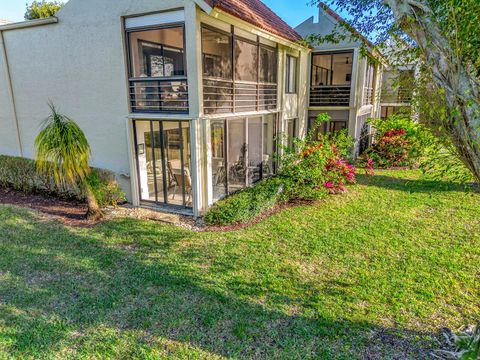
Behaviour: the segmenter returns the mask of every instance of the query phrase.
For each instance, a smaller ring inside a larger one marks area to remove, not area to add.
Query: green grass
[[[329,197],[324,203],[288,209],[248,229],[227,233],[196,233],[157,223],[127,219],[109,222],[93,229],[72,229],[42,220],[34,213],[0,204],[0,358],[148,358],[226,358],[419,359],[427,357],[430,350],[439,346],[435,339],[443,327],[455,328],[475,322],[480,316],[480,196],[457,185],[420,180],[417,171],[381,172],[374,178],[361,177],[358,185],[351,187],[349,194]]]

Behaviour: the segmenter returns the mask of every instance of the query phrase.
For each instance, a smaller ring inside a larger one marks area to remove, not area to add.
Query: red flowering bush
[[[364,153],[360,159],[360,165],[369,166],[368,162],[372,163],[376,163],[378,167],[382,167],[387,168],[392,167],[407,166],[411,165],[411,159],[410,157],[412,144],[407,137],[407,132],[403,129],[392,129],[385,132],[383,135],[379,136],[377,142]]]
[[[305,140],[295,139],[295,149],[286,148],[281,159],[281,170],[279,175],[282,179],[284,186],[284,196],[289,199],[302,199],[311,200],[320,198],[327,194],[345,193],[347,184],[356,182],[356,168],[348,162],[347,158],[350,153],[353,146],[353,140],[349,138],[345,131],[332,134],[320,135],[315,141],[313,135],[314,131],[312,130]],[[319,122],[327,121],[330,119],[325,115],[319,117]]]

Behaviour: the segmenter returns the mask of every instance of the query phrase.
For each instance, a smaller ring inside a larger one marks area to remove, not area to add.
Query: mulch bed
[[[87,209],[87,205],[79,202],[59,200],[55,198],[36,194],[26,194],[16,191],[10,189],[0,188],[0,203],[27,208],[40,212],[64,225],[78,227],[89,227],[97,224],[98,222],[86,220],[85,216]]]

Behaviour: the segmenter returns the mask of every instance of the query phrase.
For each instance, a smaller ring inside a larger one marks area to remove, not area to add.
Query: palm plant
[[[59,113],[53,104],[49,103],[51,113],[44,121],[42,128],[35,141],[36,159],[37,171],[41,173],[47,173],[52,175],[57,185],[75,185],[79,184],[86,195],[88,210],[86,216],[88,220],[98,220],[104,216],[93,193],[92,189],[87,180],[90,173],[89,161],[91,153],[90,147],[85,135],[79,126],[73,120],[66,116]]]

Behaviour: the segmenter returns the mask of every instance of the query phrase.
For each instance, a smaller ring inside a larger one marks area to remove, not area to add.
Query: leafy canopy
[[[53,16],[63,7],[64,3],[56,1],[47,1],[44,0],[40,1],[34,1],[29,5],[27,4],[26,12],[24,16],[26,20],[30,20],[47,18]]]

